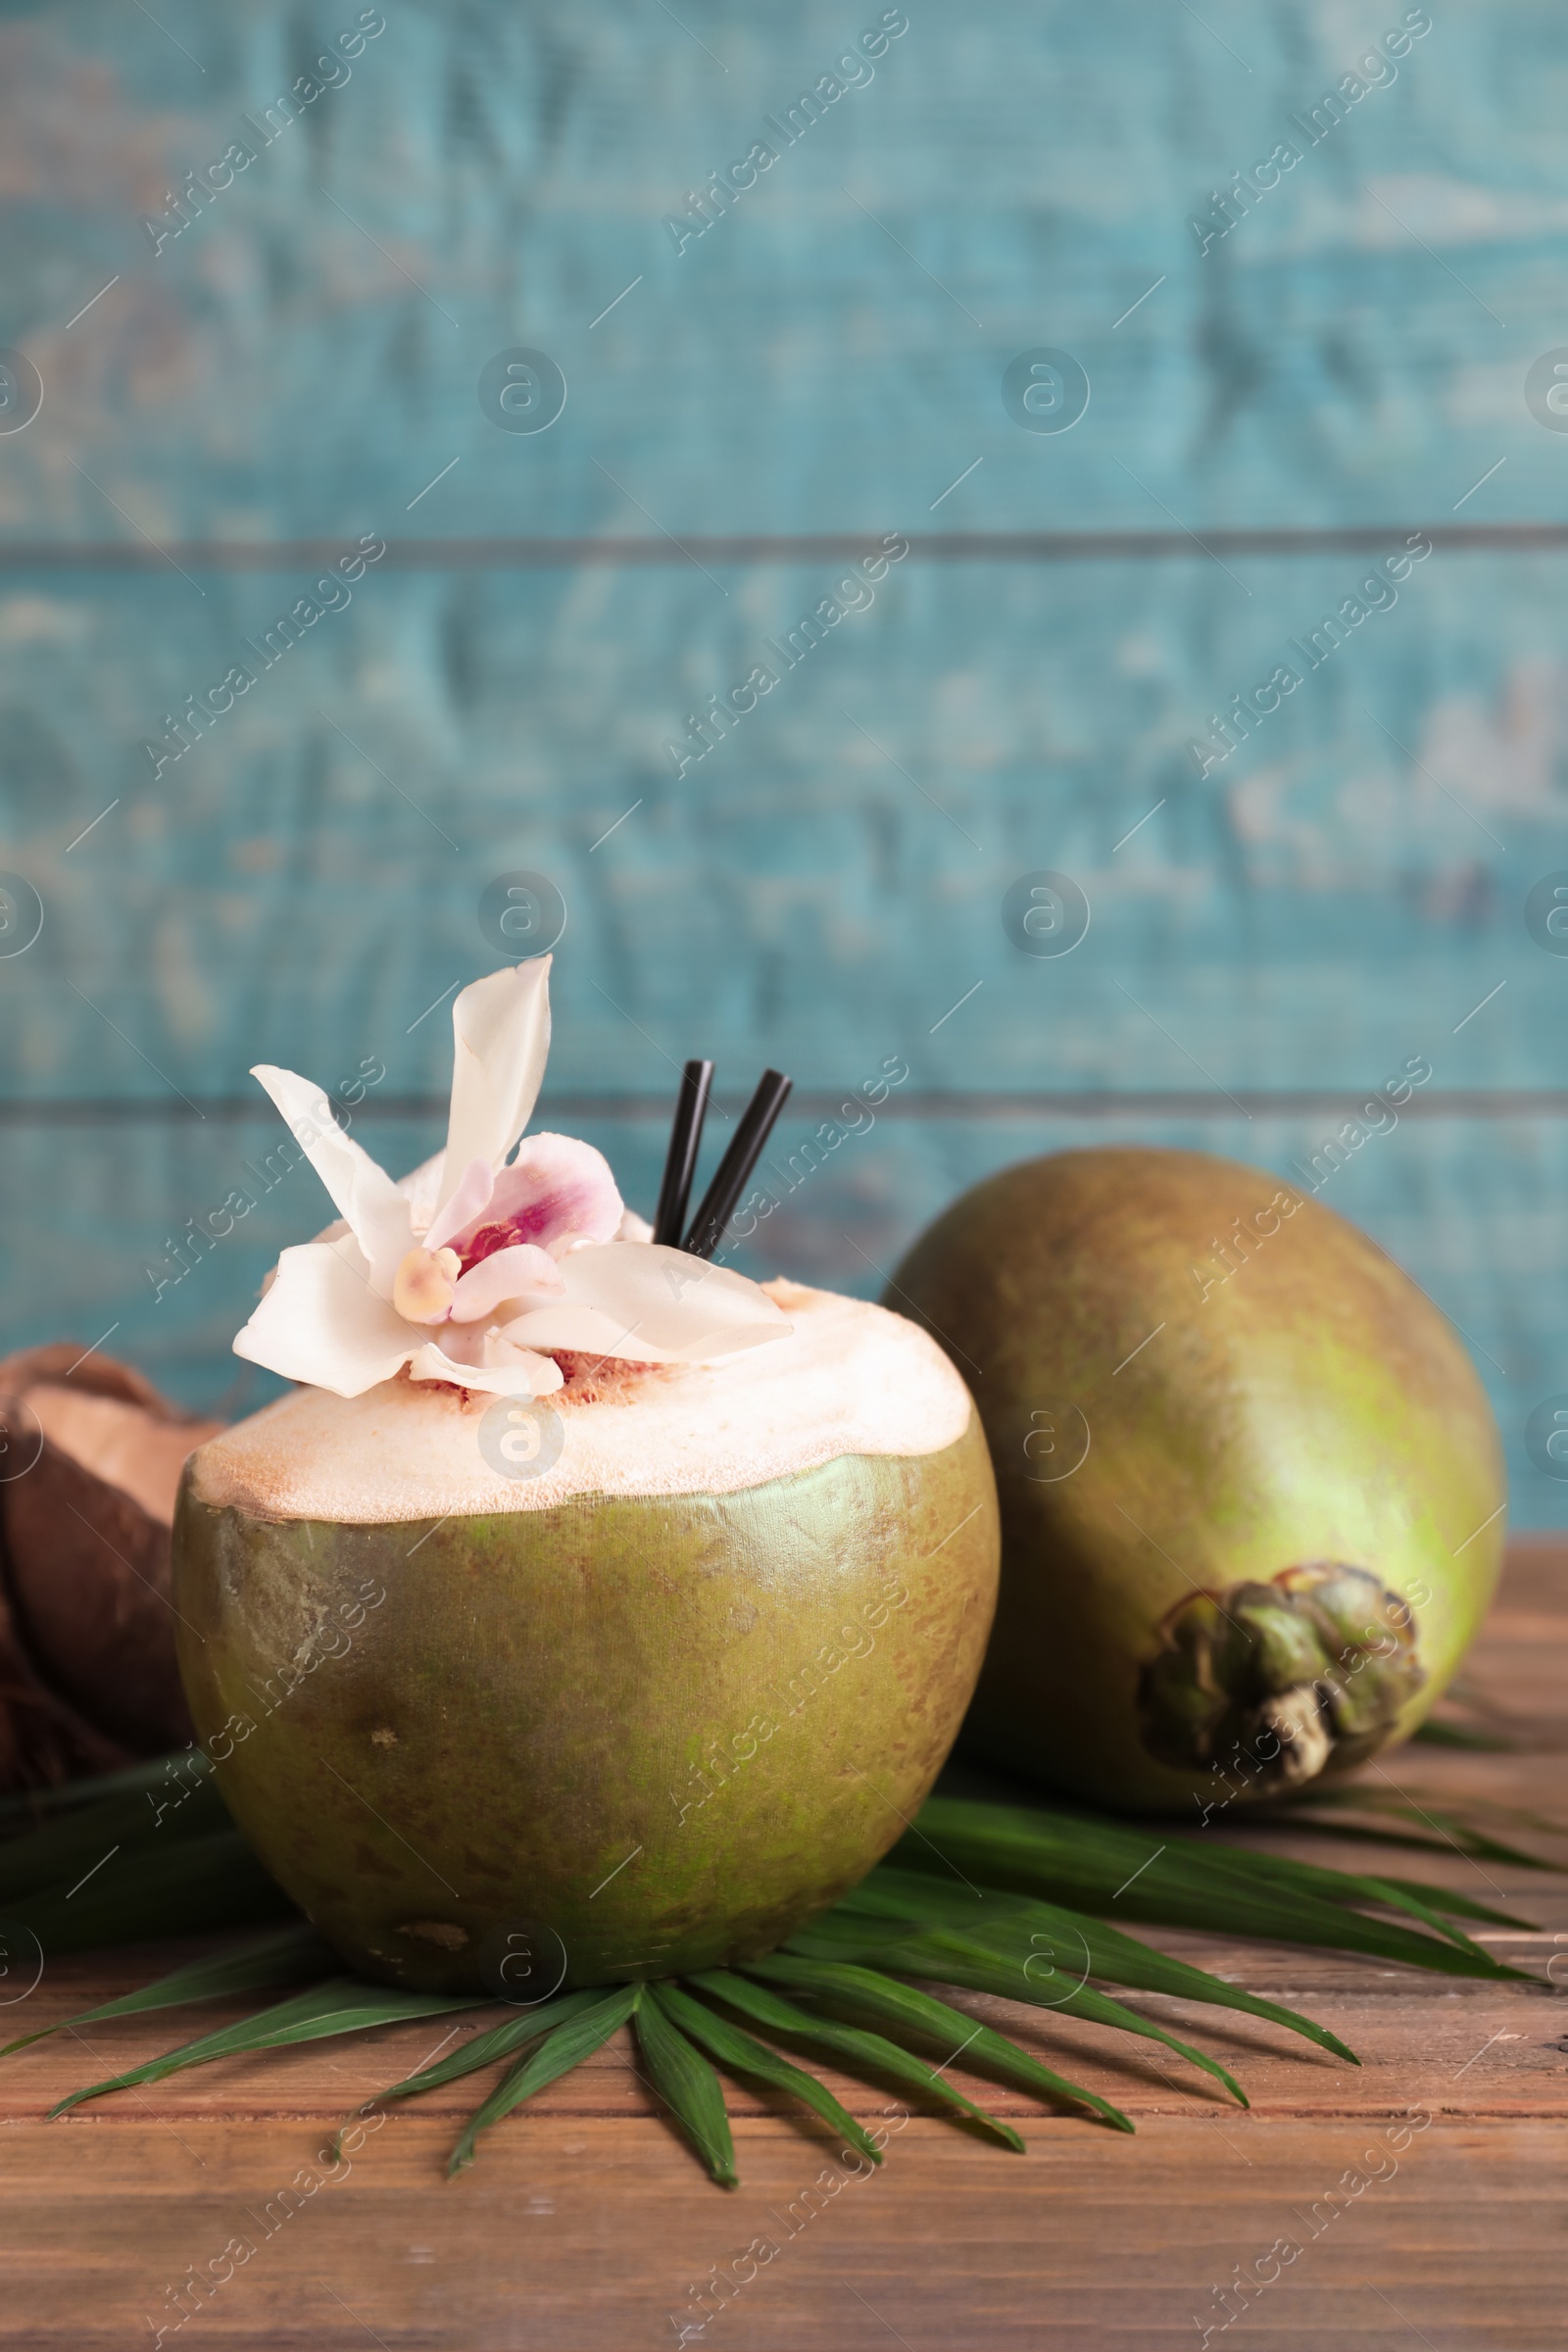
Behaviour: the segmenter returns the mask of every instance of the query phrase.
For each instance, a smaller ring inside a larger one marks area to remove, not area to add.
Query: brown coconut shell
[[[223,1426],[183,1412],[130,1367],[68,1342],[23,1351],[0,1364],[0,1788],[42,1787],[183,1744],[193,1737],[175,1661],[170,1565],[171,1525],[181,1468],[188,1453]]]

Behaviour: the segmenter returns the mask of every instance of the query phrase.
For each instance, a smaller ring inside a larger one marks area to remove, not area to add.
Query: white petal
[[[434,1220],[446,1154],[441,1150],[398,1180],[398,1189],[409,1201],[413,1231],[417,1236],[427,1231]]]
[[[455,1054],[447,1144],[438,1207],[453,1198],[471,1161],[478,1157],[497,1170],[521,1134],[534,1105],[545,1069],[550,1038],[548,980],[550,956],[497,972],[462,991],[453,1008]]]
[[[445,1204],[431,1221],[423,1237],[424,1248],[433,1250],[445,1245],[466,1226],[477,1219],[490,1200],[495,1185],[495,1176],[487,1160],[473,1159]],[[408,1179],[400,1189],[408,1189]]]
[[[335,1123],[323,1090],[296,1074],[272,1065],[257,1065],[252,1071],[279,1110],[358,1242],[370,1269],[370,1279],[379,1296],[389,1299],[394,1270],[413,1242],[409,1203],[391,1178]]]
[[[473,1266],[459,1278],[451,1307],[451,1320],[466,1324],[493,1315],[507,1300],[524,1300],[532,1306],[562,1294],[564,1285],[554,1256],[535,1245],[523,1244],[498,1250]]]
[[[352,1398],[392,1376],[411,1355],[423,1335],[408,1325],[371,1289],[363,1256],[356,1263],[346,1252],[353,1245],[346,1238],[332,1245],[309,1244],[283,1250],[270,1288],[232,1345],[235,1353],[282,1376]]]
[[[564,1385],[560,1367],[552,1360],[507,1342],[497,1335],[486,1335],[485,1355],[496,1360],[473,1364],[458,1361],[433,1343],[420,1347],[411,1360],[411,1376],[417,1381],[443,1381],[481,1393],[533,1396],[548,1395]]]
[[[612,1238],[624,1242],[652,1243],[654,1230],[652,1224],[630,1208],[624,1208],[617,1231]]]
[[[507,1338],[525,1346],[616,1355],[643,1361],[708,1361],[788,1335],[792,1326],[760,1287],[745,1277],[670,1248],[635,1242],[614,1242],[571,1251],[559,1262],[565,1293],[563,1302],[533,1308],[505,1327]]]

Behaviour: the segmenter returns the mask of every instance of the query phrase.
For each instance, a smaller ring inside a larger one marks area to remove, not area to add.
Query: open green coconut
[[[986,1446],[963,1387],[923,1333],[877,1308],[778,1283],[794,1334],[728,1366],[582,1366],[545,1409],[559,1425],[560,1457],[537,1477],[501,1476],[481,1449],[494,1399],[397,1380],[350,1401],[304,1390],[200,1448],[189,1468],[176,1530],[181,1662],[192,1711],[229,1807],[263,1861],[344,1957],[368,1976],[430,1989],[479,1985],[536,1998],[561,1985],[673,1974],[763,1953],[858,1881],[903,1832],[947,1756],[974,1685],[996,1597],[997,1512]]]
[[[888,1294],[942,1340],[970,1378],[994,1456],[1002,1504],[1004,1553],[996,1628],[963,1741],[975,1755],[1104,1804],[1208,1811],[1346,1770],[1412,1733],[1442,1694],[1481,1623],[1500,1567],[1506,1491],[1499,1439],[1483,1388],[1452,1325],[1392,1260],[1355,1227],[1263,1171],[1195,1153],[1119,1147],[1064,1152],[1005,1169],[963,1196],[916,1242]]]
[[[320,1113],[303,1080],[263,1072],[347,1221],[284,1259],[237,1348],[308,1385],[200,1448],[188,1465],[173,1535],[180,1663],[192,1715],[229,1808],[262,1860],[344,1958],[365,1974],[416,1988],[489,1990],[518,2000],[623,1977],[663,1977],[765,1952],[858,1881],[904,1830],[945,1760],[971,1693],[994,1608],[998,1546],[995,1488],[984,1439],[963,1384],[927,1335],[884,1309],[785,1284],[759,1285],[640,1236],[597,1152],[563,1137],[516,1138],[534,1099],[548,1033],[542,961],[463,992],[449,1152],[397,1188]]]

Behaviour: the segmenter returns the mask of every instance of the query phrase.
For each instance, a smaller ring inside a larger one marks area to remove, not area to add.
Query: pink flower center
[[[508,1219],[483,1225],[462,1243],[460,1252],[463,1272],[466,1271],[502,1250],[520,1244],[541,1241],[544,1234],[559,1223],[551,1202],[541,1201],[533,1207]]]

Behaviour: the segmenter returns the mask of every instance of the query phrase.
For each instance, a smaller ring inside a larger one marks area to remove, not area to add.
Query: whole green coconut
[[[1074,1151],[1013,1166],[969,1191],[924,1234],[899,1270],[888,1297],[942,1341],[971,1385],[992,1449],[1003,1511],[1003,1575],[995,1630],[963,1738],[968,1753],[1096,1801],[1130,1808],[1210,1809],[1348,1768],[1411,1734],[1441,1695],[1483,1619],[1501,1562],[1505,1487],[1498,1434],[1476,1373],[1449,1323],[1366,1235],[1270,1174],[1207,1156],[1152,1148]]]
[[[266,1865],[354,1969],[403,1985],[539,1999],[559,1986],[695,1970],[764,1952],[857,1883],[906,1828],[947,1756],[974,1686],[995,1603],[998,1541],[995,1492],[985,1443],[962,1382],[924,1333],[878,1307],[777,1282],[789,1335],[719,1364],[559,1357],[566,1381],[541,1405],[397,1377],[351,1398],[305,1387],[199,1448],[187,1467],[173,1542],[181,1664],[191,1711],[228,1805]]]

